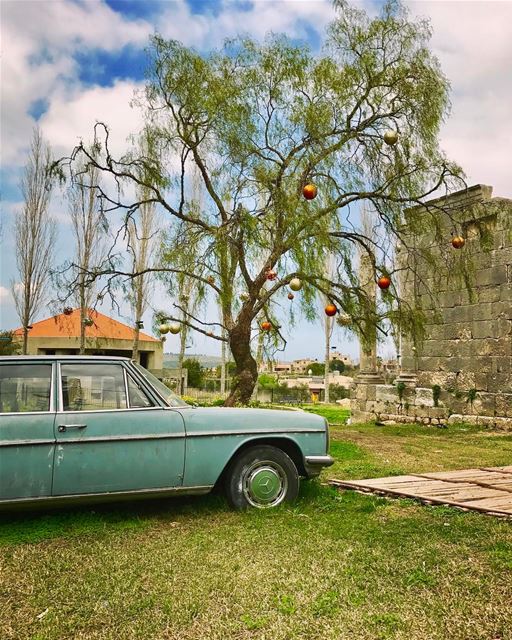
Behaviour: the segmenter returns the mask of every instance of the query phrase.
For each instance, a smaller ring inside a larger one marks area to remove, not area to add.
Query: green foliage
[[[0,355],[4,356],[9,355],[17,355],[21,353],[21,343],[15,339],[14,340],[13,331],[0,331]]]
[[[183,362],[183,366],[188,372],[188,385],[195,388],[201,388],[203,384],[204,380],[204,371],[200,363],[197,359],[192,358],[190,359],[185,359]]]
[[[434,406],[437,407],[439,406],[439,401],[441,393],[441,387],[438,385],[434,385],[432,386],[433,398]]]
[[[325,374],[325,364],[320,362],[314,362],[309,365],[308,366],[308,374],[310,369],[311,371],[313,376],[320,376]]]
[[[402,403],[403,400],[406,387],[405,383],[401,381],[399,381],[396,385],[397,390],[399,399]]]
[[[471,404],[472,405],[475,400],[477,396],[477,390],[476,388],[472,388],[467,391],[466,396],[466,402]]]
[[[337,371],[341,373],[345,372],[345,363],[340,360],[334,359],[330,361],[329,368],[330,371]]]
[[[278,377],[276,375],[265,373],[261,373],[258,378],[258,384],[260,388],[265,389],[274,389],[279,387]]]
[[[350,389],[347,388],[340,385],[330,383],[329,386],[329,395],[330,401],[334,402],[337,400],[350,398],[351,394]]]

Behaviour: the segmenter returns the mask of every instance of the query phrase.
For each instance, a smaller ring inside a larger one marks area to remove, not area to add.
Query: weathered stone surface
[[[421,245],[430,247],[439,254],[439,264],[434,271],[426,260],[414,258],[422,277],[421,281],[414,282],[414,272],[404,272],[403,287],[424,311],[427,321],[425,342],[415,351],[406,339],[402,346],[402,370],[416,375],[417,389],[406,389],[401,403],[393,387],[377,385],[374,395],[367,390],[360,401],[366,410],[378,411],[380,416],[386,415],[388,420],[425,422],[445,420],[451,412],[450,421],[462,420],[497,428],[512,428],[512,200],[492,197],[492,187],[476,185],[467,189],[437,200],[435,205],[449,210],[449,214],[439,220],[441,227],[445,230],[447,241],[437,245],[434,237],[421,237]],[[454,252],[448,241],[455,225],[466,239],[465,248]],[[441,388],[440,407],[433,407],[432,388],[436,384]],[[422,206],[405,213],[417,218],[423,214]],[[415,246],[413,238],[409,246]]]

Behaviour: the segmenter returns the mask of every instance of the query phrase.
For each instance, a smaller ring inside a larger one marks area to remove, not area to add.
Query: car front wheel
[[[251,507],[260,508],[270,508],[286,502],[291,502],[296,499],[299,489],[299,477],[296,466],[290,457],[279,448],[267,445],[259,445],[243,451],[232,463],[226,476],[225,487],[228,501],[233,508],[240,510]]]

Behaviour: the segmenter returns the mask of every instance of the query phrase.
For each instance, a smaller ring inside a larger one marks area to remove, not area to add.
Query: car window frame
[[[167,410],[175,410],[178,408],[170,406],[162,396],[140,372],[131,360],[127,360],[122,363],[129,374],[139,383],[141,387],[155,403],[155,408],[159,408]],[[134,408],[131,410],[148,410],[146,409],[138,409]]]
[[[51,414],[56,412],[56,405],[54,396],[55,382],[55,370],[56,372],[55,362],[49,361],[30,361],[32,360],[14,361],[10,362],[1,361],[0,366],[18,366],[23,365],[30,366],[36,364],[42,365],[50,367],[50,382],[49,405],[48,410],[41,411],[13,412],[4,412],[0,411],[0,416],[34,415],[44,415]]]
[[[127,399],[128,408],[131,410],[148,410],[161,408],[161,406],[139,381],[127,367],[123,366],[125,384]],[[148,407],[132,407],[130,397],[128,382],[129,376],[133,383],[138,386],[140,390],[148,399],[153,404]]]
[[[103,360],[94,362],[80,359],[60,361],[57,364],[57,386],[58,395],[57,412],[62,413],[85,414],[92,413],[117,412],[130,410],[129,407],[129,401],[127,393],[127,385],[124,370],[123,362],[119,361]],[[116,408],[108,409],[104,408],[98,409],[74,410],[64,408],[64,404],[62,382],[62,365],[77,365],[81,364],[88,365],[116,365],[121,366],[123,377],[123,386],[126,397],[126,407],[122,408]]]
[[[93,362],[78,358],[57,361],[55,368],[55,387],[57,391],[56,396],[56,407],[55,411],[58,413],[74,413],[81,414],[111,412],[140,411],[148,411],[169,408],[152,387],[147,382],[143,377],[135,374],[138,373],[135,367],[131,368],[129,360],[98,360]],[[92,409],[80,411],[76,411],[64,410],[62,383],[62,365],[67,364],[95,364],[99,365],[112,364],[121,365],[123,372],[124,387],[127,401],[127,406],[124,408],[102,409]],[[127,377],[128,372],[138,382],[143,390],[154,403],[153,407],[129,407],[129,399]]]

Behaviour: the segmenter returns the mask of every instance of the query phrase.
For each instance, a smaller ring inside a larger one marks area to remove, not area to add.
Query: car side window
[[[151,400],[141,388],[137,382],[127,373],[127,377],[129,400],[130,408],[146,408],[151,407],[156,405]]]
[[[15,412],[50,412],[50,395],[52,368],[50,364],[37,364],[28,363],[24,364],[0,364],[0,412],[4,413]]]
[[[93,363],[77,363],[75,364],[61,364],[61,378],[63,407],[64,411],[81,411],[127,409],[127,402],[122,365]]]

